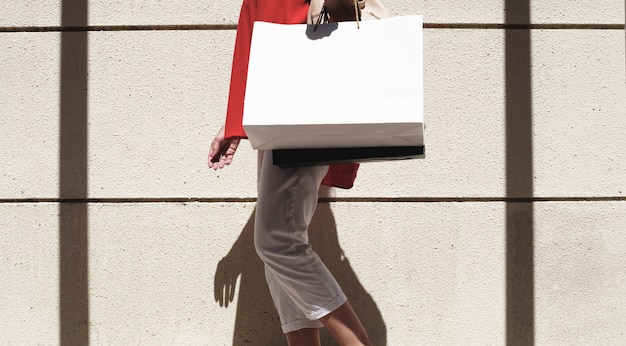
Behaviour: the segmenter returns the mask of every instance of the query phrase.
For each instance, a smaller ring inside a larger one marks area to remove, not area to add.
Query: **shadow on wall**
[[[88,85],[87,81],[88,59],[88,36],[86,31],[74,31],[64,30],[61,34],[60,99],[59,196],[60,200],[59,209],[59,339],[61,345],[87,345],[89,340],[88,233],[88,212],[86,203],[88,183],[87,178],[87,157]],[[88,2],[84,0],[71,1],[65,0],[62,3],[62,14],[61,23],[64,28],[73,27],[83,27],[87,26],[88,10]]]
[[[216,300],[226,308],[233,301],[237,278],[241,275],[236,317],[233,339],[233,345],[276,345],[287,344],[280,327],[280,322],[265,281],[264,268],[254,249],[253,238],[254,212],[230,251],[218,264],[215,275],[214,287]],[[319,203],[309,229],[309,240],[315,250],[336,278],[347,296],[357,314],[361,319],[374,345],[387,345],[386,327],[381,314],[372,298],[358,280],[339,244],[334,217],[329,203]],[[321,334],[322,344],[327,345],[336,344],[326,330],[322,329]]]
[[[506,23],[509,27],[505,30],[506,88],[506,261],[506,345],[535,345],[534,248],[533,161],[531,55],[530,0],[505,0]]]

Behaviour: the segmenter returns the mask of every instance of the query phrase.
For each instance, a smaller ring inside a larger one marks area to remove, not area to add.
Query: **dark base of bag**
[[[397,160],[424,158],[424,146],[396,146],[394,147],[367,147],[345,148],[298,149],[277,149],[273,150],[273,160],[274,164],[282,168],[318,165],[325,165],[345,163],[358,163]]]

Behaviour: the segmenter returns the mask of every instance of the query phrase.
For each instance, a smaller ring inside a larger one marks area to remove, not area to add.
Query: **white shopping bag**
[[[422,27],[422,16],[402,16],[384,19],[360,22],[360,29],[354,21],[319,25],[315,31],[313,25],[299,24],[293,25],[254,22],[244,107],[243,126],[254,149],[334,148],[424,146]]]

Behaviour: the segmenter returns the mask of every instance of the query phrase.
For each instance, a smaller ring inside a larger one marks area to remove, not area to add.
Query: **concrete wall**
[[[311,230],[312,242],[343,285],[377,345],[454,344],[571,345],[626,344],[626,115],[624,1],[613,0],[527,1],[428,1],[390,0],[385,3],[394,15],[423,14],[425,23],[425,91],[428,155],[425,160],[362,165],[355,189],[325,191]],[[255,194],[256,154],[244,143],[231,168],[218,172],[208,171],[205,161],[209,144],[224,115],[239,2],[203,1],[30,1],[3,2],[0,22],[0,345],[280,345],[284,342],[251,241]]]

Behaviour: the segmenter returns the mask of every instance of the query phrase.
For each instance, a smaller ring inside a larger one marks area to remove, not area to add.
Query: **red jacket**
[[[243,109],[252,31],[254,21],[261,21],[286,24],[298,24],[305,23],[309,5],[309,0],[244,0],[240,14],[235,45],[226,120],[225,133],[225,138],[248,138],[242,126]],[[353,186],[359,164],[339,164],[330,166],[328,173],[322,182],[324,185],[348,188]]]

